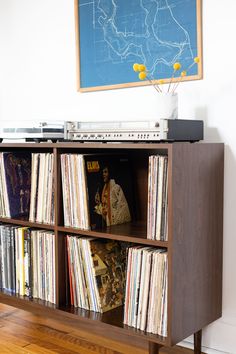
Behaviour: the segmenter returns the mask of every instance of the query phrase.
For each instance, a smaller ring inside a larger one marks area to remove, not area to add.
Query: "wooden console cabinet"
[[[194,333],[195,345],[195,354],[201,352],[201,329],[221,317],[222,305],[222,251],[223,229],[223,182],[224,160],[224,145],[219,143],[132,143],[34,143],[8,144],[2,143],[0,147],[0,151],[29,150],[33,152],[53,152],[55,159],[55,225],[46,225],[34,223],[24,220],[0,218],[1,223],[34,227],[39,229],[54,230],[56,237],[56,306],[36,299],[31,299],[10,295],[0,292],[0,302],[31,311],[43,313],[53,317],[62,316],[76,320],[81,327],[87,330],[99,328],[100,333],[113,338],[122,339],[122,335],[141,339],[149,342],[149,350],[150,354],[158,353],[160,346],[172,346]],[[112,239],[139,244],[157,246],[166,248],[168,252],[168,337],[162,337],[131,328],[123,325],[123,308],[121,307],[103,314],[96,313],[74,308],[70,304],[67,263],[65,242],[67,233]],[[84,231],[64,226],[60,162],[60,153],[113,153],[114,151],[128,154],[131,165],[135,193],[135,220],[131,223],[113,226],[100,231]],[[147,220],[148,174],[148,157],[154,154],[168,154],[168,242],[148,240],[146,236]]]

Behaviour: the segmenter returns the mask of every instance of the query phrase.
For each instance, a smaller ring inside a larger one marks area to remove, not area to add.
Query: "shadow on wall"
[[[195,119],[198,119],[203,120],[204,124],[204,141],[207,142],[222,142],[222,140],[219,133],[217,128],[208,126],[208,111],[207,106],[201,106],[203,107],[198,107],[195,109],[195,113],[194,116],[198,118]]]

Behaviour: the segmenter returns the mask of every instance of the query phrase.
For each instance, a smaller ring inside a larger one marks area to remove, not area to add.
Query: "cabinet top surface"
[[[37,149],[50,148],[70,148],[93,149],[167,149],[169,150],[174,148],[177,146],[190,145],[194,146],[198,145],[223,145],[223,143],[215,143],[197,142],[193,143],[187,142],[175,142],[153,143],[118,143],[120,142],[115,143],[79,142],[59,142],[55,143],[45,142],[38,143],[28,142],[16,142],[14,143],[0,143],[0,147],[5,148],[33,148]]]

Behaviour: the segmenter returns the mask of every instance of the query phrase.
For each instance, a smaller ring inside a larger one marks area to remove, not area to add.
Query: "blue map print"
[[[173,63],[177,61],[181,63],[183,70],[187,69],[197,54],[197,19],[196,0],[79,0],[80,68],[80,88],[86,88],[138,82],[138,74],[133,71],[132,67],[135,62],[145,64],[151,77],[158,79],[171,78],[173,71]],[[186,75],[197,75],[197,65],[193,65]]]

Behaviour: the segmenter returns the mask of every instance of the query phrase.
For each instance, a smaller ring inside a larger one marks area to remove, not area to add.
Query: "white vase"
[[[176,93],[166,93],[162,92],[164,93],[157,93],[157,119],[177,119],[178,117],[178,94]]]

